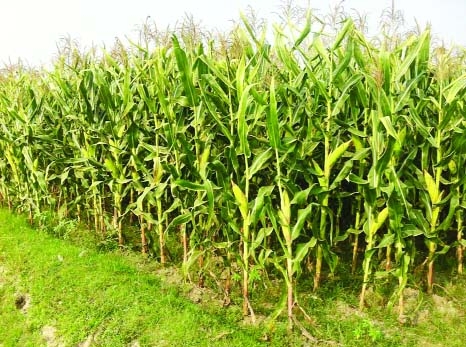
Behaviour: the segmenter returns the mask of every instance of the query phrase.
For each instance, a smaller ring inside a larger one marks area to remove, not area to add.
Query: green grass
[[[45,344],[40,332],[45,325],[57,328],[57,334],[66,346],[74,346],[94,334],[97,340],[94,346],[125,346],[137,340],[143,346],[264,346],[260,339],[262,332],[256,328],[244,327],[236,322],[242,317],[220,312],[208,312],[182,296],[182,288],[165,284],[153,274],[144,269],[144,265],[137,262],[131,257],[110,253],[103,253],[80,247],[33,230],[27,225],[22,217],[16,217],[4,211],[0,211],[0,263],[2,267],[0,294],[0,346],[40,346]],[[30,306],[24,314],[16,308],[15,301],[19,294],[28,294],[32,300]],[[275,341],[279,346],[284,341]]]
[[[240,300],[226,309],[214,301],[203,301],[201,305],[191,302],[187,294],[191,286],[164,280],[164,276],[170,275],[171,269],[164,271],[153,261],[145,260],[135,253],[103,252],[89,246],[83,233],[70,231],[67,236],[70,240],[58,239],[48,234],[31,229],[22,216],[15,216],[4,210],[0,210],[0,347],[21,346],[47,346],[41,331],[46,325],[56,328],[56,338],[66,346],[77,346],[91,336],[95,336],[92,346],[129,346],[136,341],[142,346],[311,346],[298,329],[291,335],[286,334],[286,317],[280,317],[275,325],[250,326],[242,323]],[[363,312],[357,310],[359,282],[347,281],[343,278],[328,281],[316,294],[311,292],[311,278],[299,287],[301,305],[316,321],[310,325],[301,315],[300,320],[317,340],[316,346],[463,346],[466,327],[464,323],[466,303],[466,280],[446,273],[439,277],[433,298],[416,289],[410,289],[406,298],[408,324],[400,325],[396,313],[384,308],[386,295],[378,292],[376,287],[368,296],[369,307]],[[279,299],[281,285],[271,281],[252,301],[259,317],[271,313],[265,308]],[[16,308],[15,301],[21,295],[27,295],[32,300],[25,313]]]

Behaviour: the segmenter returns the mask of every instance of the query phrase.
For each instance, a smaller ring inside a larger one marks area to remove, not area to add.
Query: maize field
[[[247,21],[235,30],[226,44],[213,40],[190,40],[174,35],[152,48],[140,43],[119,52],[96,51],[62,53],[51,69],[5,69],[0,77],[0,204],[29,215],[31,223],[39,223],[43,213],[53,212],[57,219],[76,220],[101,239],[114,238],[122,249],[129,240],[139,240],[138,250],[162,263],[179,264],[186,276],[202,285],[220,259],[225,290],[229,294],[236,281],[241,289],[244,316],[253,315],[252,284],[261,273],[281,278],[284,299],[281,308],[291,322],[299,299],[298,286],[303,281],[311,281],[315,291],[335,272],[347,271],[360,283],[360,308],[364,308],[367,289],[379,276],[397,284],[388,302],[403,313],[403,293],[415,269],[423,272],[423,289],[432,294],[436,262],[448,262],[451,273],[463,273],[466,172],[466,64],[463,56],[443,48],[434,48],[429,30],[407,37],[393,45],[371,42],[348,18],[331,38],[312,29],[310,17],[305,26],[293,34],[276,25],[272,42],[264,32],[258,34]]]

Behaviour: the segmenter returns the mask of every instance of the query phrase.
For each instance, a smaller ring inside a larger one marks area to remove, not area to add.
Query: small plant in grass
[[[66,239],[71,233],[75,232],[78,226],[77,220],[71,219],[58,219],[58,216],[52,211],[44,211],[36,215],[34,219],[34,223],[38,226],[39,230],[44,231],[54,236],[62,239]]]
[[[352,333],[356,340],[369,340],[374,343],[381,341],[384,337],[383,332],[373,323],[369,320],[364,320],[358,324]]]

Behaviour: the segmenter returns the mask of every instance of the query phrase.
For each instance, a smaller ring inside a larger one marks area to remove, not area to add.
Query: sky
[[[68,37],[79,42],[82,47],[105,44],[110,47],[117,36],[125,41],[125,37],[134,38],[138,28],[149,18],[160,28],[172,27],[190,13],[204,28],[225,30],[232,25],[232,20],[238,20],[240,11],[246,11],[249,5],[255,9],[257,14],[272,23],[284,0],[147,0],[146,0],[0,0],[0,65],[14,63],[19,59],[31,65],[48,64],[57,52],[57,44],[64,38]],[[458,44],[466,47],[466,0],[395,0],[395,9],[402,11],[408,27],[413,27],[416,20],[423,27],[429,22],[436,37],[448,44]],[[366,15],[372,31],[376,29],[383,9],[391,6],[393,0],[344,0],[342,4],[348,12],[353,9]],[[310,6],[325,14],[340,1],[334,0],[293,0],[297,6]]]

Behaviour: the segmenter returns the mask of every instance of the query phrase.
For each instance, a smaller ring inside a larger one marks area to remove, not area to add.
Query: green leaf
[[[259,230],[252,241],[251,242],[251,250],[254,250],[261,245],[264,239],[272,234],[273,230],[273,227],[269,227],[265,228],[260,228]]]
[[[436,257],[437,256],[439,255],[443,255],[445,254],[450,250],[451,246],[449,245],[444,245],[440,251],[435,252]]]
[[[166,232],[168,232],[176,228],[177,226],[188,223],[192,218],[192,215],[189,213],[185,213],[180,215],[179,215],[172,220],[169,224],[166,229]]]
[[[256,224],[258,221],[263,210],[265,197],[270,196],[275,187],[276,186],[262,186],[264,187],[260,187],[256,197],[254,200],[254,204],[251,213],[251,223]]]
[[[246,70],[245,55],[242,55],[240,59],[236,70],[236,74],[235,78],[236,84],[237,97],[238,99],[242,99],[245,93],[245,90],[244,85],[246,81],[245,77],[246,73],[245,72]]]
[[[380,242],[375,248],[385,248],[393,244],[395,239],[395,234],[391,233],[386,233],[388,234],[385,234]]]
[[[306,208],[298,210],[298,217],[296,223],[293,225],[291,233],[291,239],[294,240],[300,236],[301,232],[306,221],[308,217],[312,212],[312,206],[310,203]]]
[[[365,185],[369,183],[367,180],[365,180],[358,176],[352,173],[351,172],[348,176],[348,180],[351,182],[355,183],[359,185]]]
[[[311,30],[311,25],[312,21],[311,17],[311,13],[309,10],[306,15],[306,22],[304,27],[300,35],[296,40],[294,44],[294,48],[298,47],[306,38],[309,34]]]
[[[429,224],[424,216],[423,212],[417,209],[410,209],[409,212],[410,220],[415,223],[416,226],[420,229],[421,229],[424,234],[428,233],[430,228]]]
[[[312,46],[317,52],[320,58],[321,58],[325,61],[325,65],[328,66],[331,64],[329,57],[329,53],[325,47],[320,37],[318,35],[313,41]],[[312,68],[311,71],[313,70]]]
[[[292,201],[291,200],[290,204],[296,204],[301,205],[307,203],[308,198],[309,194],[311,191],[315,186],[315,184],[312,184],[311,186],[304,190],[301,190],[295,193],[294,193]]]
[[[420,54],[422,49],[429,49],[428,41],[430,43],[430,32],[431,31],[427,30],[422,33],[417,42],[414,48],[407,50],[407,56],[405,56],[402,63],[399,68],[395,77],[396,81],[400,81],[407,72],[411,65],[414,61]]]
[[[344,86],[340,96],[337,102],[334,104],[332,112],[332,117],[336,117],[344,106],[349,96],[350,89],[358,82],[363,78],[363,75],[355,73],[347,80]]]
[[[197,183],[182,179],[181,179],[173,181],[175,182],[173,183],[178,186],[189,190],[199,191],[203,191],[205,190],[205,186],[206,185]]]
[[[210,227],[215,214],[214,208],[215,206],[215,201],[212,182],[209,180],[204,181],[204,185],[206,193],[208,206],[208,218],[206,224],[208,228]]]
[[[293,260],[292,259],[293,267],[293,273],[299,273],[302,269],[302,267],[303,261],[306,256],[311,248],[314,248],[317,243],[317,239],[314,237],[312,237],[311,240],[305,243],[301,243],[297,245]]]
[[[206,106],[209,113],[215,122],[219,127],[224,136],[228,138],[230,144],[234,144],[234,139],[230,131],[225,125],[216,109],[216,107],[213,102],[213,101],[209,99],[209,96],[204,94],[204,91],[202,87],[200,91],[203,91],[203,96],[204,100],[203,101]]]
[[[340,75],[348,66],[353,56],[354,44],[353,40],[348,40],[348,43],[346,49],[345,54],[343,58],[336,68],[333,73],[333,80],[336,80]],[[346,91],[342,91],[342,95],[347,95]]]
[[[457,100],[461,100],[462,98],[462,94],[466,92],[466,74],[463,74],[463,75],[459,77],[448,85],[446,88],[446,101],[448,104],[452,103],[455,99]],[[458,96],[458,92],[459,94],[461,90],[461,95]]]
[[[422,73],[417,76],[409,83],[408,87],[405,88],[402,94],[398,99],[398,101],[394,109],[396,113],[400,112],[406,105],[409,105],[408,101],[410,97],[410,93],[415,89],[416,85],[419,81],[424,75],[424,73]]]
[[[313,159],[312,160],[313,166],[316,173],[318,177],[320,177],[324,176],[324,173],[318,163]]]
[[[340,31],[335,38],[334,42],[332,46],[332,51],[336,50],[344,39],[353,28],[354,26],[352,19],[348,18],[346,20],[344,25]]]
[[[243,154],[248,158],[251,154],[248,139],[248,134],[249,130],[248,125],[246,121],[246,114],[248,106],[249,92],[253,85],[248,85],[244,91],[241,96],[239,107],[237,113],[238,129],[238,133],[240,145],[240,150],[238,154]]]
[[[345,163],[333,181],[329,188],[329,190],[333,190],[338,188],[340,182],[347,178],[351,170],[353,165],[351,160],[350,160],[346,162]]]
[[[457,209],[459,206],[459,198],[458,194],[454,194],[450,196],[449,201],[450,202],[447,216],[443,218],[443,220],[439,226],[438,225],[438,230],[442,230],[447,231],[451,228],[453,219],[455,216],[456,211],[457,213]]]
[[[269,148],[258,155],[254,157],[254,159],[247,173],[248,174],[247,179],[249,180],[260,170],[261,170],[273,154],[272,150]]]
[[[138,210],[142,212],[144,211],[144,207],[143,205],[145,201],[146,203],[146,198],[151,191],[157,186],[154,185],[150,185],[152,186],[145,187],[143,193],[137,198],[136,205]],[[156,200],[152,199],[151,199],[152,201],[150,202],[154,202]]]
[[[216,97],[220,97],[222,101],[226,104],[230,104],[230,99],[213,75],[209,74],[205,74],[201,76],[204,83],[201,84],[201,86],[205,86],[201,89],[205,96],[206,94],[207,96],[207,90],[206,92],[205,84],[207,84],[212,88],[214,93]]]
[[[269,111],[267,114],[267,118],[266,123],[268,136],[270,144],[272,148],[276,149],[280,147],[280,139],[278,118],[277,109],[277,104],[275,90],[275,84],[273,76],[270,87],[270,102]]]
[[[192,78],[192,70],[187,57],[186,52],[182,49],[176,36],[173,36],[172,39],[176,60],[181,77],[182,85],[183,83],[184,90],[191,106],[195,106],[198,105],[198,96],[195,89]]]
[[[391,136],[396,140],[398,140],[398,136],[392,124],[391,118],[387,116],[383,117],[381,117],[380,120],[388,133]]]
[[[407,224],[405,225],[404,225],[401,231],[401,237],[404,238],[411,237],[415,237],[423,234],[423,231],[419,228],[412,224]]]

